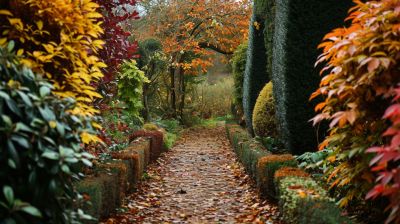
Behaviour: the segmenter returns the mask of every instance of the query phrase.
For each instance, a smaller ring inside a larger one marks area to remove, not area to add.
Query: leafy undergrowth
[[[146,175],[137,192],[127,198],[123,207],[119,209],[118,214],[102,222],[107,224],[116,223],[250,223],[280,223],[276,205],[260,200],[257,193],[250,180],[239,163],[235,162],[235,156],[227,140],[221,127],[212,128],[198,127],[184,130],[175,147],[148,168]]]

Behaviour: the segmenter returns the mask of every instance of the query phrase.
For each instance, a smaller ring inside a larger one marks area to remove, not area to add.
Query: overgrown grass
[[[229,113],[231,109],[233,86],[233,80],[232,76],[228,76],[218,80],[214,83],[204,82],[197,85],[192,93],[190,93],[189,98],[190,103],[189,108],[191,112],[189,113],[193,116],[197,116],[205,119],[213,117],[224,116]]]

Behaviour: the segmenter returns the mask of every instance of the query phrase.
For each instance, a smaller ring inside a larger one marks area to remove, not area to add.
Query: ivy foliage
[[[329,166],[326,172],[331,185],[344,194],[340,205],[346,205],[353,199],[375,198],[385,196],[391,201],[387,208],[391,210],[387,222],[400,223],[400,171],[399,160],[400,130],[399,132],[400,102],[399,76],[400,46],[399,38],[400,32],[400,2],[395,0],[374,1],[364,2],[355,0],[356,5],[347,19],[351,21],[350,27],[336,29],[326,35],[325,41],[319,46],[325,50],[318,62],[326,64],[322,71],[323,77],[318,90],[313,94],[312,98],[322,95],[325,99],[314,108],[319,113],[314,119],[315,124],[325,119],[330,121],[329,137],[321,144],[320,148],[327,147],[334,150],[325,161]],[[377,183],[374,188],[374,179]]]
[[[132,116],[140,117],[140,111],[143,107],[142,100],[143,87],[144,83],[148,83],[149,79],[145,75],[145,73],[138,68],[135,60],[131,60],[129,61],[124,61],[120,67],[120,71],[118,75],[118,94],[121,100],[123,100],[126,104],[128,109]]]
[[[0,0],[0,46],[4,46],[11,41],[15,41],[15,49],[22,58],[21,62],[35,72],[44,75],[55,87],[53,91],[59,96],[66,98],[70,97],[76,100],[75,114],[93,115],[97,112],[90,103],[95,99],[101,97],[93,86],[103,75],[101,71],[106,65],[100,61],[96,55],[104,43],[99,37],[103,32],[99,20],[102,16],[96,10],[100,7],[91,0],[78,1],[62,0],[43,1],[39,0],[16,0],[12,1]]]
[[[88,218],[81,210],[73,211],[72,201],[77,195],[72,185],[73,180],[77,179],[80,171],[80,167],[91,166],[92,155],[83,151],[83,142],[89,134],[95,135],[96,133],[92,125],[92,121],[86,116],[73,115],[72,111],[75,107],[76,101],[71,98],[62,98],[52,93],[53,88],[51,84],[18,62],[19,58],[10,52],[14,45],[11,41],[6,48],[0,48],[0,143],[0,188],[4,194],[0,194],[0,218],[7,223],[19,223],[23,224],[40,223],[73,223],[82,218]]]

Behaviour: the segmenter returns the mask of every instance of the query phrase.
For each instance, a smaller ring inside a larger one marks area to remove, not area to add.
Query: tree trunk
[[[172,110],[172,114],[173,118],[176,118],[176,99],[175,82],[175,67],[174,69],[171,65],[170,70],[170,90],[171,88],[170,97],[170,105]]]
[[[183,122],[183,117],[184,113],[183,112],[185,105],[185,93],[186,89],[185,86],[185,82],[184,71],[181,69],[179,69],[179,88],[180,96],[179,113],[181,121]]]

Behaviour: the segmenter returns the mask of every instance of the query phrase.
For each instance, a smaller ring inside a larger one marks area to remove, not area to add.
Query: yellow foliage
[[[103,42],[98,38],[103,31],[98,20],[102,15],[95,11],[99,6],[91,0],[14,0],[9,2],[7,8],[0,8],[0,45],[4,46],[13,40],[16,44],[15,49],[22,58],[21,62],[37,73],[42,74],[52,82],[55,88],[54,92],[61,97],[71,97],[77,100],[77,109],[73,111],[84,115],[91,116],[97,113],[90,103],[95,99],[101,97],[91,85],[96,82],[103,76],[101,70],[105,66],[96,55],[98,50],[102,48]]]
[[[252,120],[254,131],[257,136],[265,137],[269,136],[270,137],[277,137],[277,127],[275,115],[275,107],[273,95],[273,87],[272,82],[269,82],[262,90],[259,95],[256,102],[253,112],[253,120]]]

